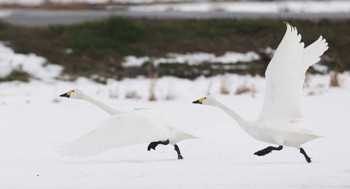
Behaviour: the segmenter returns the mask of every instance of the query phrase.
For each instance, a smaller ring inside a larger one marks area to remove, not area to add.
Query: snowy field
[[[350,188],[350,159],[349,145],[350,103],[349,99],[350,89],[350,75],[341,75],[342,88],[327,88],[329,79],[326,75],[310,77],[310,85],[305,91],[303,102],[304,124],[325,137],[308,143],[304,147],[314,162],[308,165],[298,150],[290,148],[261,157],[253,156],[254,152],[269,145],[250,138],[236,123],[219,109],[191,104],[191,101],[206,95],[209,87],[213,95],[249,119],[256,119],[262,105],[264,78],[240,77],[233,75],[224,76],[232,83],[228,87],[233,90],[241,84],[256,85],[256,92],[254,96],[250,93],[239,95],[220,95],[219,89],[222,82],[220,76],[208,79],[202,78],[192,81],[169,78],[160,79],[157,83],[156,92],[172,90],[172,94],[177,97],[173,100],[160,99],[151,103],[147,99],[149,80],[141,79],[135,80],[113,81],[106,85],[97,84],[85,79],[70,83],[61,81],[49,82],[34,81],[27,84],[15,82],[0,83],[0,148],[2,152],[0,158],[0,188],[44,188],[92,188],[240,188]],[[77,158],[61,157],[57,151],[57,147],[87,132],[97,124],[108,118],[107,114],[85,101],[59,98],[58,95],[75,88],[80,88],[88,94],[121,110],[128,111],[138,107],[149,107],[165,111],[178,123],[178,127],[187,130],[200,138],[178,143],[185,159],[180,161],[176,159],[176,152],[169,146],[159,146],[157,151],[146,152],[148,143],[116,149],[88,158]],[[125,99],[122,94],[129,89],[138,90],[142,99]],[[314,95],[307,95],[311,90]]]
[[[85,77],[73,82],[60,81],[53,78],[60,72],[59,67],[43,63],[41,58],[28,54],[37,69],[32,70],[23,66],[24,70],[38,77],[29,83],[13,82],[0,82],[0,188],[23,189],[94,189],[98,188],[109,189],[121,188],[125,189],[202,188],[212,189],[249,188],[350,188],[350,139],[349,134],[350,116],[350,76],[347,72],[339,76],[340,88],[329,88],[329,75],[318,75],[310,76],[305,87],[302,109],[304,115],[303,124],[308,128],[325,137],[306,143],[303,147],[313,160],[311,164],[307,163],[297,149],[285,148],[279,152],[275,152],[263,157],[254,156],[253,153],[269,145],[250,138],[232,119],[217,108],[192,104],[191,102],[210,93],[248,119],[253,120],[258,116],[262,105],[264,93],[264,78],[247,76],[227,75],[206,78],[202,77],[192,81],[170,77],[161,78],[155,81],[143,78],[127,79],[121,81],[109,80],[106,85],[95,83]],[[164,111],[176,121],[178,128],[185,129],[200,138],[178,143],[185,159],[180,161],[176,157],[176,153],[171,146],[158,146],[156,151],[147,152],[147,143],[111,150],[98,155],[86,158],[72,158],[60,156],[56,148],[87,132],[110,116],[104,112],[85,101],[57,97],[62,93],[75,88],[83,89],[89,95],[101,100],[118,109],[128,111],[138,107],[149,107]],[[25,61],[19,55],[3,49],[0,61],[1,71]],[[150,85],[155,85],[154,90],[157,101],[148,102]],[[234,94],[242,85],[255,91],[238,95]],[[229,95],[222,95],[220,91],[223,86],[228,90]],[[9,72],[2,71],[3,76]]]
[[[170,11],[187,12],[211,12],[216,11],[221,12],[234,12],[257,13],[275,13],[282,12],[305,13],[338,13],[345,12],[345,13],[350,11],[350,1],[290,1],[286,1],[244,1],[222,2],[214,2],[200,1],[188,3],[168,4],[157,4],[140,6],[130,7],[129,11],[162,12]]]
[[[262,13],[277,13],[282,12],[305,13],[346,13],[350,12],[350,2],[345,0],[337,0],[319,1],[315,0],[301,1],[290,0],[282,1],[222,1],[222,2],[198,0],[48,0],[0,0],[0,4],[13,4],[33,6],[43,4],[41,3],[49,2],[61,4],[78,3],[98,4],[115,3],[126,3],[137,5],[128,7],[128,11],[145,12],[166,12],[170,11],[181,12],[229,12]],[[0,17],[8,14],[0,12]]]
[[[57,3],[64,3],[62,4],[69,3],[88,3],[93,4],[112,3],[110,2],[117,3],[131,3],[136,4],[141,3],[139,4],[150,3],[165,3],[172,2],[170,3],[177,2],[184,2],[188,1],[191,2],[191,0],[0,0],[0,3],[13,3],[25,5],[38,5],[42,3],[48,2]]]

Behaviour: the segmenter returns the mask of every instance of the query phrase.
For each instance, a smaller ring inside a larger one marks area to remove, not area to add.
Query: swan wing
[[[296,28],[286,23],[287,27],[285,34],[267,68],[265,73],[266,81],[265,97],[262,111],[258,120],[262,121],[271,120],[286,120],[290,122],[297,122],[301,119],[300,106],[300,99],[302,94],[302,90],[305,79],[305,75],[306,71],[312,64],[316,63],[320,60],[320,56],[328,49],[328,44],[322,36],[308,47],[304,48],[304,43],[301,42],[301,35],[298,33]]]
[[[151,115],[147,115],[143,112],[134,112],[132,113],[126,113],[115,115],[108,119],[91,131],[67,144],[61,148],[62,155],[71,156],[88,156],[93,155],[115,148],[136,144],[169,139],[172,135],[172,130],[164,123],[156,119]]]

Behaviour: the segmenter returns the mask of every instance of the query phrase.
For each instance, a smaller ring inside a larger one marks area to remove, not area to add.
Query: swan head
[[[202,104],[206,101],[206,97],[202,97],[204,98],[201,98],[192,102],[192,103],[197,104]]]
[[[212,105],[216,106],[214,105],[218,104],[215,102],[217,102],[213,97],[209,96],[208,97],[204,97],[194,101],[191,103],[197,104]]]
[[[64,97],[78,99],[82,99],[83,97],[83,93],[82,91],[78,89],[73,89],[75,90],[69,90],[69,91],[65,93],[60,95],[60,97]]]

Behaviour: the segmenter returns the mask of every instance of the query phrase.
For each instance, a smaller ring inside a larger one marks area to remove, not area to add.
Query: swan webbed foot
[[[159,144],[165,145],[168,145],[170,143],[169,138],[168,140],[162,141],[158,141],[152,142],[148,145],[147,149],[149,152],[152,148],[154,151]],[[179,160],[183,159],[183,156],[182,156],[179,148],[178,145],[175,144],[174,146],[174,150],[177,152],[178,158]]]
[[[148,145],[147,150],[150,151],[151,149],[155,150],[155,149],[158,144],[158,142],[152,142]]]
[[[279,151],[283,149],[283,146],[276,147],[270,146],[254,153],[254,155],[261,156],[263,156],[267,154],[272,152],[274,150]]]
[[[178,160],[184,159],[183,158],[183,156],[182,156],[179,148],[178,145],[175,144],[174,146],[174,150],[177,152],[178,156]]]
[[[168,145],[170,143],[169,138],[168,140],[162,141],[158,141],[152,142],[148,145],[147,149],[149,152],[152,148],[154,151],[159,144],[165,145]]]
[[[308,163],[311,163],[311,158],[308,156],[303,148],[300,148],[300,153],[302,153],[303,154],[305,158]]]

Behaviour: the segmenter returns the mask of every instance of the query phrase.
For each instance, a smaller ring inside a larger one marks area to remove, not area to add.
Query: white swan
[[[196,138],[196,137],[186,132],[180,130],[174,127],[175,124],[164,114],[158,111],[146,108],[140,108],[130,112],[125,112],[119,111],[85,94],[81,90],[77,89],[75,90],[71,90],[59,96],[85,100],[94,104],[111,115],[113,116],[103,122],[96,128],[66,145],[62,150],[63,155],[74,156],[90,156],[110,149],[124,146],[149,142],[148,150],[155,149],[158,144],[168,145],[169,143],[175,146],[174,148],[178,155],[178,159],[183,159],[178,146],[176,143],[183,140]]]
[[[266,89],[263,107],[260,115],[256,121],[252,122],[245,120],[231,109],[215,100],[214,97],[202,98],[192,103],[204,104],[216,106],[220,108],[233,118],[249,135],[258,140],[269,143],[279,145],[279,147],[270,146],[253,154],[261,156],[268,154],[273,150],[282,150],[283,146],[293,147],[298,148],[309,164],[311,159],[304,150],[301,145],[309,141],[321,137],[310,131],[300,127],[299,122],[301,115],[299,108],[303,85],[305,78],[305,74],[308,68],[319,61],[321,56],[328,48],[328,43],[321,36],[313,43],[305,48],[301,41],[301,37],[296,28],[286,23],[287,29],[285,34],[265,72],[266,80]]]

